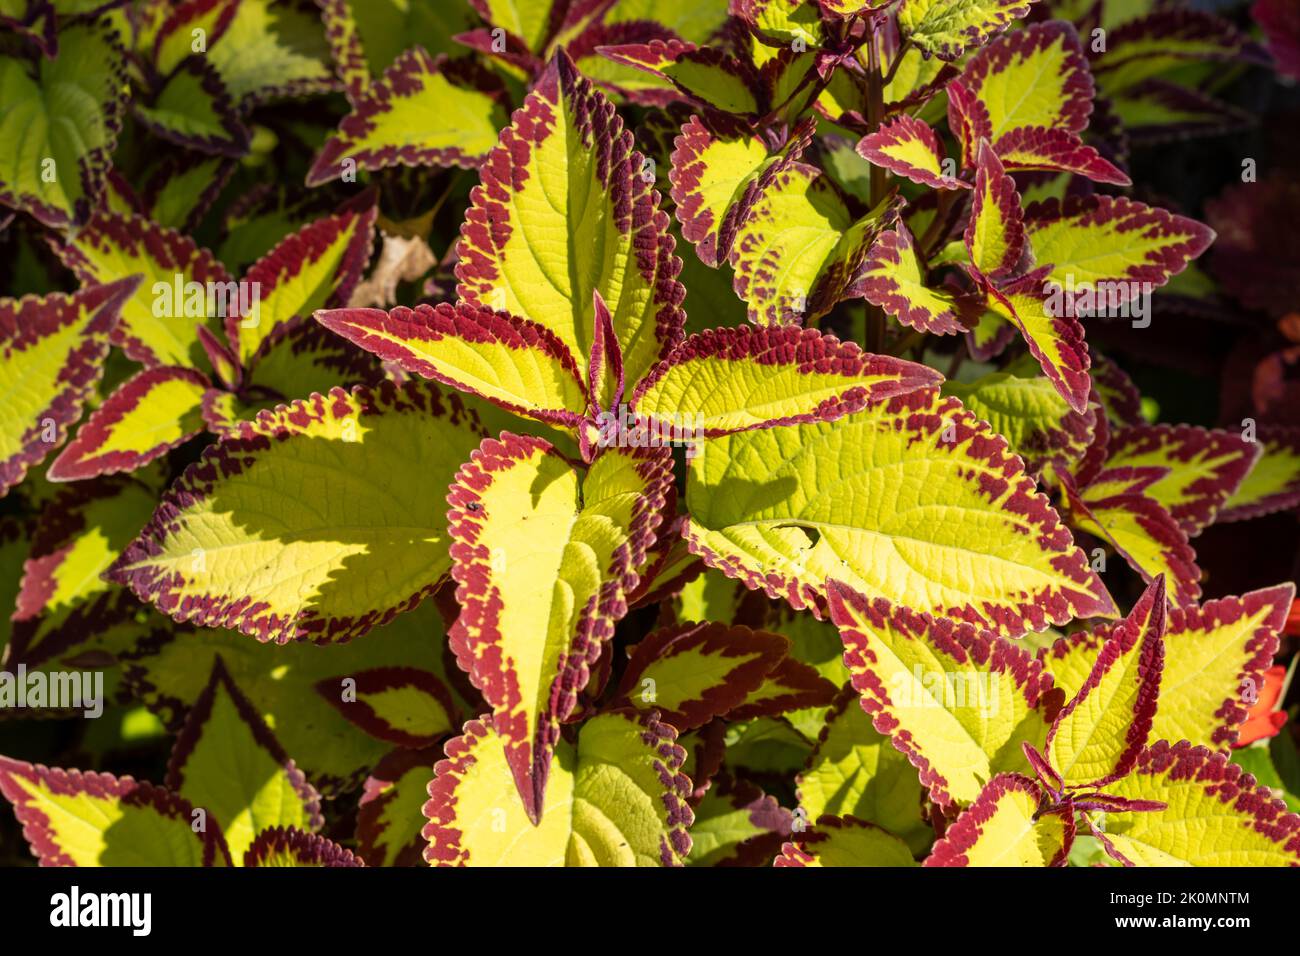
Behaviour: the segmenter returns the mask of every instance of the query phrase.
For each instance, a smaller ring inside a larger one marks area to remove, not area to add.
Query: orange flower
[[[1300,599],[1294,599],[1287,617],[1284,627],[1284,634],[1291,636],[1300,636]]]
[[[1241,726],[1238,740],[1233,746],[1237,748],[1244,747],[1258,740],[1270,738],[1278,734],[1289,716],[1283,711],[1275,709],[1279,702],[1286,670],[1282,665],[1276,665],[1264,673],[1264,686],[1260,689],[1256,703],[1249,710],[1247,719]],[[1295,613],[1294,604],[1291,612]]]

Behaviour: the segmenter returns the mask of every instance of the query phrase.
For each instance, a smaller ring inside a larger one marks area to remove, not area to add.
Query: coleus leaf
[[[356,837],[359,855],[371,866],[419,866],[423,864],[423,851],[426,844],[421,833],[426,822],[422,809],[428,798],[428,786],[434,775],[433,767],[442,756],[442,749],[430,747],[421,750],[397,749],[386,755],[366,779],[358,808]]]
[[[0,393],[5,397],[0,406],[0,498],[21,481],[30,467],[37,465],[65,438],[67,428],[80,417],[82,406],[102,376],[112,334],[125,304],[137,289],[138,281],[134,276],[104,285],[88,285],[73,295],[54,293],[42,298],[0,299]]]
[[[1272,662],[1294,593],[1292,584],[1250,592],[1240,597],[1227,597],[1170,610],[1164,639],[1166,650],[1160,692],[1163,699],[1177,704],[1158,708],[1150,733],[1153,740],[1187,740],[1193,745],[1224,750],[1236,741],[1239,727],[1264,682],[1264,673]],[[1102,627],[1091,633],[1079,632],[1058,641],[1041,654],[1045,664],[1068,694],[1078,694],[1112,628]]]
[[[1069,291],[1088,285],[1122,304],[1139,294],[1142,284],[1160,287],[1209,247],[1215,232],[1200,223],[1125,198],[1095,195],[1037,202],[1026,211],[1025,228],[1038,263],[1052,266],[1044,281],[1055,283]]]
[[[626,381],[636,382],[679,341],[684,317],[679,306],[685,292],[676,278],[681,262],[673,255],[668,216],[657,208],[657,195],[641,172],[642,162],[612,105],[580,75],[565,53],[555,58],[482,167],[483,184],[475,189],[457,249],[458,294],[467,302],[528,318],[549,328],[577,360],[581,379],[585,382],[595,329],[593,303],[597,293],[609,310],[621,350]],[[587,210],[578,226],[568,215],[575,203]],[[611,395],[601,395],[596,405],[608,409]]]
[[[768,85],[753,66],[716,47],[699,47],[692,43],[673,39],[653,39],[648,42],[615,44],[598,47],[597,52],[614,62],[663,78],[693,101],[721,113],[751,120],[766,112],[769,104]]]
[[[121,385],[92,413],[73,439],[46,472],[50,481],[73,481],[138,469],[191,439],[205,429],[201,407],[210,384],[201,373],[189,368],[162,366],[141,371]]]
[[[461,612],[448,637],[458,663],[494,710],[492,726],[505,745],[506,759],[530,819],[539,820],[561,722],[569,716],[616,621],[626,613],[626,599],[655,534],[671,484],[671,456],[663,449],[606,449],[582,476],[547,441],[505,433],[473,451],[448,494],[452,565]],[[527,527],[526,541],[521,547],[519,530]]]
[[[1300,866],[1300,816],[1286,811],[1286,805],[1225,756],[1183,741],[1172,745],[1162,740],[1141,752],[1131,773],[1108,789],[1120,798],[1154,800],[1168,804],[1164,811],[1107,815],[1106,837],[1111,847],[1124,861],[1141,866]]]
[[[193,48],[197,30],[202,31],[206,46],[211,46],[224,35],[239,6],[239,0],[186,0],[167,9],[159,10],[160,22],[156,23],[152,38],[148,38],[148,28],[145,22],[137,23],[137,44],[150,50],[153,69],[162,77],[172,73],[180,63],[196,52]]]
[[[832,576],[859,590],[886,596],[892,603],[966,620],[1008,635],[1081,616],[1114,615],[1113,603],[1046,501],[1001,440],[956,401],[928,389],[897,397],[835,422],[744,432],[709,441],[706,453],[692,460],[687,486],[688,521],[684,531],[693,551],[710,565],[796,607],[825,612],[824,580]],[[900,474],[924,475],[926,479],[900,483]]]
[[[1218,516],[1219,522],[1242,520],[1300,506],[1300,428],[1266,425],[1258,427],[1256,436],[1263,449],[1255,464],[1240,485],[1224,504]]]
[[[758,325],[811,324],[848,296],[877,237],[896,222],[898,206],[895,197],[888,197],[864,217],[855,219],[847,203],[824,172],[792,158],[774,171],[756,199],[733,244],[730,261],[735,271],[735,293],[748,304],[750,321]]]
[[[136,118],[154,135],[184,148],[214,154],[238,157],[248,151],[251,135],[241,118],[219,73],[205,55],[193,54],[182,61],[164,82],[147,106],[139,103],[135,105]]]
[[[782,846],[781,853],[772,863],[777,867],[908,867],[917,865],[906,843],[877,826],[850,816],[843,817],[825,816],[816,821],[815,827],[794,835],[794,840]]]
[[[1092,67],[1098,85],[1103,93],[1114,94],[1148,78],[1194,61],[1224,62],[1253,57],[1250,38],[1227,21],[1206,11],[1171,8],[1152,12],[1146,16],[1129,20],[1108,32],[1105,52],[1094,52]]]
[[[264,341],[292,319],[309,317],[317,310],[346,304],[370,258],[377,207],[366,197],[333,215],[317,219],[281,240],[276,246],[247,270],[243,281],[257,297],[250,307],[227,311],[225,319],[225,335],[242,363],[248,364]]]
[[[161,227],[140,216],[99,211],[77,234],[52,242],[55,253],[85,286],[136,274],[143,277],[122,307],[122,319],[113,332],[111,342],[123,349],[128,357],[150,368],[162,365],[202,369],[207,360],[197,330],[201,325],[219,333],[220,321],[214,313],[235,308],[241,289],[213,255],[179,232]]]
[[[1142,748],[1146,746],[1155,716],[1165,653],[1163,640],[1167,611],[1164,576],[1157,576],[1125,619],[1108,632],[1087,680],[1074,698],[1070,700],[1055,719],[1047,736],[1045,756],[1065,787],[1103,786],[1124,776],[1132,769]]]
[[[707,123],[693,115],[676,138],[669,175],[676,216],[681,225],[683,236],[693,244],[701,261],[715,268],[729,256],[738,228],[747,216],[758,191],[757,177],[772,165],[767,144],[742,126],[732,131],[717,123]]]
[[[916,183],[938,189],[968,189],[971,185],[958,178],[944,167],[947,156],[937,135],[928,124],[907,114],[900,114],[863,138],[856,146],[857,153],[870,162]]]
[[[1023,128],[1057,129],[1080,135],[1085,130],[1093,108],[1094,84],[1075,26],[1064,20],[1053,20],[1010,32],[983,47],[968,61],[956,83],[961,86],[960,95],[975,98],[982,107],[972,112],[973,125],[966,146],[972,157],[981,137],[996,145],[1006,133]]]
[[[1186,534],[1164,506],[1143,492],[1143,485],[1160,477],[1163,469],[1140,469],[1127,468],[1103,471],[1079,497],[1068,482],[1063,481],[1072,525],[1107,541],[1148,583],[1161,573],[1167,576],[1175,607],[1199,599],[1201,573]],[[1152,473],[1127,490],[1120,477],[1135,471]]]
[[[0,756],[0,793],[11,803],[31,850],[44,866],[231,866],[231,857],[217,825],[195,829],[197,809],[181,796],[128,776],[117,777],[104,773],[54,769]]]
[[[690,829],[692,844],[687,866],[759,866],[768,864],[790,834],[792,813],[751,782],[719,774],[694,808],[694,821]]]
[[[12,619],[13,635],[9,661],[25,663],[29,669],[64,655],[133,615],[139,607],[128,593],[102,580],[101,575],[128,546],[156,506],[156,493],[146,483],[124,479],[109,479],[82,483],[60,489],[35,520],[23,566],[21,587],[13,605],[0,611]]]
[[[1256,121],[1253,114],[1200,92],[1169,81],[1150,79],[1110,96],[1110,104],[1116,117],[1123,125],[1124,133],[1132,144],[1143,146],[1188,139],[1197,136],[1221,135],[1250,128]]]
[[[1041,742],[1060,704],[1060,695],[1053,692],[1051,677],[1029,653],[976,627],[918,614],[880,599],[872,600],[834,581],[830,586],[832,618],[840,629],[846,650],[845,663],[877,731],[888,736],[920,772],[920,780],[940,806],[974,803],[983,787],[999,772],[1028,769],[1020,744]]]
[[[763,677],[758,687],[748,692],[743,700],[727,714],[729,720],[742,721],[762,717],[771,717],[809,708],[826,708],[833,702],[839,688],[824,677],[813,667],[788,655]]]
[[[578,427],[588,406],[588,392],[580,374],[576,357],[553,331],[541,324],[476,305],[443,303],[436,306],[399,307],[388,313],[378,309],[342,309],[315,313],[322,326],[407,371],[480,396],[512,412],[555,425]]]
[[[220,827],[233,858],[241,860],[260,832],[280,825],[315,831],[323,825],[319,796],[284,750],[260,714],[235,685],[218,657],[205,689],[191,709],[173,749],[168,765],[166,787],[214,817],[205,824]]]
[[[955,60],[966,50],[984,43],[1028,12],[1033,0],[905,0],[897,12],[900,35],[926,53],[947,61]]]
[[[734,0],[730,6],[731,11],[748,29],[755,38],[766,45],[783,47],[798,42],[809,48],[819,46],[823,41],[823,30],[820,5],[814,0]]]
[[[842,694],[831,709],[807,765],[796,778],[797,798],[808,819],[816,820],[824,815],[852,816],[877,825],[903,839],[914,852],[924,852],[933,838],[932,828],[921,818],[922,786],[916,769],[905,754],[895,747],[889,737],[876,730],[868,713],[860,706],[857,691],[851,690]]]
[[[449,690],[435,674],[417,668],[389,666],[369,669],[352,674],[342,687],[336,677],[317,682],[316,689],[339,713],[373,737],[406,748],[429,747],[455,729],[458,709]]]
[[[734,626],[718,623],[688,623],[654,631],[630,648],[627,666],[614,698],[614,705],[660,711],[662,719],[681,731],[693,729],[730,710],[743,701],[784,658],[790,644],[784,637],[738,625]]]
[[[582,724],[575,743],[558,740],[542,815],[534,822],[521,804],[506,757],[505,740],[488,726],[488,718],[466,724],[464,734],[446,745],[447,758],[438,764],[425,808],[426,861],[438,866],[676,866],[688,855],[691,844],[687,831],[694,817],[686,802],[691,781],[678,771],[685,757],[672,728],[652,718],[615,713],[594,716]]]
[[[114,32],[91,24],[72,24],[59,35],[59,51],[54,58],[41,58],[34,78],[24,60],[0,56],[0,180],[0,203],[27,212],[45,225],[55,229],[86,222],[99,202],[125,112],[127,86],[123,52]]]
[[[640,382],[632,399],[633,410],[654,422],[694,421],[703,427],[703,435],[709,438],[755,428],[833,420],[875,402],[939,383],[940,376],[928,367],[896,358],[866,354],[856,345],[812,329],[739,327],[712,330],[690,336]]]
[[[995,432],[1007,439],[1010,449],[1021,457],[1030,471],[1038,472],[1050,463],[1070,465],[1081,459],[1091,446],[1096,428],[1095,416],[1101,412],[1094,406],[1081,414],[1072,409],[1049,380],[1041,377],[1021,377],[1010,372],[996,372],[969,383],[952,381],[943,384],[943,393],[956,397],[979,418],[989,423]]]
[[[1118,430],[1112,433],[1108,447],[1107,468],[1158,466],[1168,468],[1168,473],[1145,488],[1144,493],[1164,506],[1185,532],[1193,536],[1213,523],[1219,509],[1238,488],[1260,454],[1259,444],[1247,441],[1235,432],[1205,429],[1184,425],[1142,425]]]
[[[24,565],[28,552],[28,523],[17,518],[7,516],[0,519],[0,657],[9,660],[6,656],[12,633],[11,617],[20,591]]]
[[[1067,813],[1040,813],[1042,790],[1034,780],[1018,774],[1003,773],[990,780],[974,803],[952,823],[923,864],[928,867],[972,867],[993,866],[1048,867],[1065,865],[1076,833],[1072,815]]]
[[[144,702],[171,731],[178,731],[186,713],[203,690],[216,658],[220,658],[240,689],[254,705],[319,791],[332,796],[355,789],[391,747],[366,733],[339,713],[315,688],[328,678],[340,694],[355,674],[381,667],[414,667],[446,678],[444,627],[434,604],[429,601],[368,633],[363,640],[325,646],[307,644],[263,645],[231,630],[200,630],[177,626],[156,627],[123,656],[123,680],[133,697]]]
[[[329,52],[317,7],[269,0],[239,0],[234,15],[219,39],[211,44],[207,54],[241,108],[251,108],[274,100],[322,93],[337,89],[338,85],[332,74]]]
[[[319,643],[347,640],[391,619],[431,594],[450,569],[446,514],[426,488],[450,484],[454,469],[484,437],[478,418],[458,400],[423,382],[398,389],[387,382],[375,391],[359,385],[350,393],[337,388],[240,423],[226,439],[209,448],[165,496],[153,520],[108,575],[177,620],[233,628],[268,642],[310,638]],[[333,491],[322,496],[316,483],[327,478]],[[269,500],[281,502],[271,517],[264,508]]]
[[[976,316],[971,302],[949,290],[932,288],[926,285],[921,253],[911,232],[901,221],[894,229],[882,233],[871,248],[852,290],[908,327],[936,334],[954,334],[962,331]]]
[[[504,86],[496,75],[471,61],[448,61],[445,56],[436,59],[419,46],[404,52],[356,101],[353,112],[341,122],[338,132],[325,143],[307,175],[307,186],[317,186],[355,173],[357,169],[374,171],[395,165],[475,167],[496,143],[498,131],[507,124]]]
[[[989,279],[999,279],[1018,271],[1026,251],[1024,215],[1014,180],[1006,174],[1001,162],[986,140],[981,140],[977,154],[977,167],[970,218],[963,237],[972,265],[980,274]]]
[[[1038,270],[998,288],[986,288],[989,308],[996,314],[1007,320],[1019,331],[1048,378],[1073,411],[1081,413],[1086,411],[1091,390],[1091,380],[1088,374],[1090,359],[1081,322],[1072,310],[1055,308],[1053,302],[1042,294],[1042,270]]]
[[[244,867],[364,867],[363,861],[350,851],[328,839],[317,834],[307,832],[295,827],[276,826],[262,831],[244,853],[243,862]]]

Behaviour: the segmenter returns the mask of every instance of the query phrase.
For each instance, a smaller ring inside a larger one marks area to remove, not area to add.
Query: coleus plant
[[[1293,584],[1206,599],[1193,541],[1214,523],[1300,507],[1300,445],[1283,429],[1153,423],[1135,382],[1088,340],[1115,314],[1150,323],[1150,293],[1196,298],[1207,278],[1186,279],[1215,232],[1134,188],[1131,150],[1167,138],[1240,128],[1241,112],[1204,91],[1205,66],[1260,67],[1268,55],[1241,30],[1187,9],[995,0],[800,0],[400,3],[193,0],[67,8],[36,1],[9,15],[0,130],[32,127],[53,180],[25,147],[0,154],[0,201],[15,211],[22,262],[79,288],[0,302],[0,480],[4,669],[108,676],[112,714],[153,717],[147,747],[176,734],[163,784],[0,757],[0,786],[41,863],[85,865],[1300,865],[1300,815],[1270,748],[1232,749],[1283,647]],[[279,103],[328,94],[339,122],[313,128]],[[90,105],[65,138],[52,107],[73,85]],[[173,151],[141,161],[139,141]]]

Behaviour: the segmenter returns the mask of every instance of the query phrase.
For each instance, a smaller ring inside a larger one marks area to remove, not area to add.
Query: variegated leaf
[[[921,784],[928,787],[932,800],[941,805],[974,803],[984,785],[999,772],[1029,770],[1021,743],[1041,744],[1061,702],[1041,664],[1025,651],[973,626],[917,614],[878,598],[871,600],[841,584],[831,583],[831,612],[845,645],[845,660],[864,710],[873,716],[874,728],[889,737],[919,771]]]
[[[375,171],[393,166],[476,166],[497,142],[497,134],[508,122],[503,84],[495,74],[472,61],[448,61],[444,56],[436,60],[420,46],[401,53],[384,74],[357,97],[353,112],[343,119],[337,132],[323,145],[307,176],[307,186],[318,186],[333,180],[354,181],[357,170]]]
[[[963,237],[972,265],[980,274],[989,279],[998,279],[1023,270],[1021,263],[1026,252],[1024,215],[1014,180],[1005,173],[1001,162],[987,141],[981,140],[977,154],[977,167],[970,218]]]
[[[1208,248],[1215,234],[1201,223],[1121,197],[1091,196],[1067,198],[1064,202],[1049,199],[1026,210],[1025,229],[1037,262],[1052,268],[1044,280],[1065,289],[1067,294],[1089,286],[1113,308],[1165,283]],[[1100,307],[1089,311],[1105,313]]]
[[[218,826],[194,829],[196,808],[183,798],[164,789],[126,776],[117,777],[104,773],[54,769],[0,756],[0,792],[13,806],[25,839],[43,866],[165,867],[231,866],[231,858]]]
[[[322,836],[293,827],[276,826],[261,831],[243,855],[243,866],[248,867],[308,867],[315,868],[360,867],[364,865],[361,859],[350,851]]]
[[[58,35],[58,53],[52,58],[39,58],[34,76],[26,60],[0,55],[0,204],[23,210],[53,229],[86,222],[99,204],[127,102],[125,57],[116,34],[98,25],[81,23],[69,26]]]
[[[544,440],[505,433],[475,449],[448,494],[453,574],[462,611],[449,635],[458,663],[493,708],[492,727],[504,743],[507,761],[529,818],[539,820],[561,721],[568,717],[618,619],[626,613],[626,600],[655,535],[671,483],[671,458],[664,449],[606,449],[583,476]]]
[[[784,658],[790,644],[784,637],[738,625],[690,623],[654,631],[629,649],[629,659],[615,696],[615,703],[647,711],[660,711],[662,718],[680,731],[695,729],[740,704]]]
[[[968,61],[958,81],[964,95],[974,97],[983,108],[976,110],[966,153],[973,156],[981,136],[996,145],[1004,135],[1021,127],[1059,129],[1079,135],[1086,129],[1093,106],[1094,84],[1075,27],[1065,20],[1051,20],[1008,33],[984,47]]]
[[[190,711],[170,756],[166,780],[167,787],[212,816],[209,826],[219,826],[233,858],[240,861],[261,831],[277,826],[291,826],[307,830],[318,830],[324,823],[320,810],[320,797],[286,753],[263,718],[238,689],[218,657],[206,687]]]
[[[808,819],[815,820],[823,815],[852,816],[874,824],[903,839],[914,852],[925,852],[933,839],[933,828],[921,817],[922,787],[917,771],[904,753],[898,750],[888,736],[876,730],[868,713],[860,706],[858,692],[849,689],[833,705],[805,768],[796,778],[798,800]]]
[[[1238,521],[1300,506],[1300,428],[1280,426],[1260,426],[1256,437],[1263,449],[1255,464],[1237,489],[1224,504],[1218,517],[1218,521]]]
[[[864,216],[855,219],[844,198],[823,171],[792,158],[774,171],[756,200],[733,245],[730,262],[735,270],[735,293],[748,304],[750,321],[758,325],[812,324],[850,294],[876,238],[897,220],[897,207],[892,196]]]
[[[507,312],[548,327],[576,358],[584,382],[596,329],[593,301],[598,293],[608,308],[621,351],[626,381],[636,382],[679,341],[684,317],[679,306],[685,292],[676,278],[681,262],[674,256],[667,215],[657,209],[657,195],[642,174],[642,162],[612,105],[582,77],[562,52],[547,70],[482,167],[483,184],[475,189],[457,249],[458,294],[468,302]],[[599,395],[598,407],[608,409],[613,395]],[[579,223],[570,218],[571,208],[586,209]]]
[[[988,288],[988,305],[991,310],[1011,323],[1019,331],[1048,378],[1073,411],[1081,413],[1086,411],[1091,390],[1091,380],[1088,374],[1090,359],[1081,322],[1071,309],[1061,308],[1043,293],[1040,269],[997,289]]]
[[[1144,493],[1164,506],[1187,534],[1193,536],[1214,522],[1219,509],[1239,487],[1260,454],[1259,445],[1245,440],[1235,432],[1205,429],[1192,426],[1142,425],[1118,430],[1112,433],[1108,448],[1107,468],[1159,466],[1169,469],[1168,473],[1145,488]]]
[[[792,813],[751,782],[719,774],[693,809],[694,821],[690,830],[692,846],[686,862],[687,866],[764,866],[769,864],[791,832]]]
[[[306,643],[262,644],[231,630],[206,630],[177,626],[156,626],[124,655],[124,682],[133,697],[144,702],[171,731],[178,731],[188,710],[201,693],[215,661],[219,656],[235,681],[319,791],[331,797],[354,790],[390,748],[343,717],[316,688],[327,679],[333,681],[337,696],[345,693],[354,674],[382,667],[412,667],[447,677],[445,629],[435,604],[427,602],[368,633],[364,640],[321,646]]]
[[[267,642],[312,638],[318,643],[347,640],[388,621],[430,595],[450,570],[446,515],[437,490],[450,484],[456,469],[485,436],[479,421],[459,400],[424,382],[398,389],[389,383],[378,389],[332,390],[241,422],[220,443],[209,448],[165,496],[153,520],[108,574],[177,620],[237,629]],[[279,503],[268,513],[267,501]]]
[[[414,310],[400,306],[388,313],[378,309],[343,309],[317,312],[316,319],[325,327],[404,370],[480,396],[512,412],[555,425],[577,427],[588,407],[587,389],[580,376],[577,360],[568,347],[546,326],[465,302],[455,306],[445,303],[437,306],[421,305]]]
[[[1173,745],[1161,740],[1142,752],[1130,774],[1110,787],[1109,792],[1121,798],[1163,801],[1168,807],[1163,811],[1107,815],[1106,839],[1115,852],[1130,864],[1141,866],[1199,866],[1244,867],[1300,865],[1300,815],[1288,812],[1285,804],[1224,756],[1183,741]]]
[[[312,222],[279,241],[274,248],[249,267],[241,284],[249,289],[247,304],[241,295],[240,309],[225,312],[225,333],[241,364],[249,364],[263,342],[291,321],[308,318],[317,310],[346,304],[370,258],[377,207],[368,201]]]
[[[663,362],[653,368],[637,388],[631,407],[654,423],[690,422],[702,427],[704,437],[714,437],[748,429],[831,420],[893,396],[936,385],[941,377],[926,366],[887,356],[868,355],[855,345],[811,329],[743,327],[708,331],[689,337]]]
[[[74,295],[53,293],[43,298],[0,299],[0,414],[0,498],[21,481],[30,467],[40,464],[66,437],[68,427],[80,417],[82,406],[102,376],[110,342],[122,312],[139,284],[133,276],[104,285],[90,284]]]
[[[426,822],[422,809],[428,798],[428,787],[434,776],[433,766],[443,756],[440,746],[418,750],[398,749],[388,754],[378,763],[365,782],[357,813],[357,852],[370,866],[422,866],[425,843],[421,832]]]
[[[13,637],[9,660],[34,667],[65,655],[137,613],[138,606],[124,590],[104,582],[101,577],[133,539],[156,507],[156,492],[146,483],[117,477],[83,483],[60,489],[36,520],[31,531],[31,543],[23,564],[22,585],[13,606],[2,612],[12,616]]]
[[[210,385],[202,374],[192,369],[161,366],[141,371],[121,385],[89,417],[69,444],[48,469],[47,478],[52,481],[73,481],[138,469],[184,443],[204,430],[202,404]]]
[[[990,780],[974,803],[953,822],[924,863],[928,867],[1049,867],[1066,865],[1075,832],[1074,822],[1067,813],[1039,814],[1043,791],[1034,780],[1017,774],[1003,773]]]
[[[506,740],[490,727],[489,717],[466,724],[463,736],[453,739],[446,747],[447,758],[437,765],[424,813],[427,818],[425,860],[437,866],[679,866],[691,849],[687,830],[694,818],[686,802],[692,784],[679,770],[685,757],[673,729],[650,716],[641,718],[617,713],[593,717],[582,724],[575,743],[557,740],[542,815],[532,820],[518,797],[515,782],[506,758]]]
[[[923,51],[944,60],[955,60],[967,49],[980,45],[1004,30],[1015,20],[1028,12],[1033,0],[904,0],[898,12],[898,24],[901,35]]]
[[[824,816],[816,821],[815,827],[795,836],[793,841],[784,845],[779,856],[774,860],[774,866],[795,868],[816,867],[908,867],[917,865],[906,843],[874,824],[848,816],[844,817]]]
[[[937,334],[954,334],[962,331],[978,317],[972,301],[946,289],[936,289],[925,284],[926,274],[916,242],[906,224],[900,222],[895,229],[882,233],[871,248],[852,291],[896,318],[901,323],[917,330]]]
[[[857,590],[880,595],[901,606],[966,620],[1010,636],[1080,616],[1114,615],[1114,604],[1051,508],[1000,439],[955,400],[928,389],[897,397],[835,422],[750,431],[712,440],[692,462],[687,484],[687,539],[707,564],[800,608],[825,609],[824,580],[834,576]]]
[[[1105,634],[1104,642],[1087,680],[1052,723],[1044,751],[1053,771],[1066,787],[1101,786],[1126,776],[1147,743],[1156,711],[1165,654],[1164,643],[1167,610],[1164,576],[1157,576],[1125,619]]]
[[[1165,507],[1142,490],[1147,483],[1158,478],[1158,474],[1144,479],[1130,490],[1123,490],[1124,482],[1115,479],[1133,469],[1120,469],[1101,473],[1080,497],[1066,486],[1073,526],[1096,536],[1110,544],[1148,583],[1161,573],[1166,576],[1174,605],[1178,606],[1197,601],[1201,593],[1200,583],[1201,573],[1186,533]]]
[[[343,717],[377,739],[406,748],[428,747],[455,730],[458,724],[458,709],[449,690],[435,674],[418,668],[389,666],[369,669],[346,677],[341,681],[335,676],[318,682],[315,688]]]
[[[855,149],[865,160],[919,184],[938,189],[969,189],[970,184],[955,177],[955,162],[951,170],[945,168],[946,154],[937,134],[926,123],[907,114],[901,114],[862,139]]]

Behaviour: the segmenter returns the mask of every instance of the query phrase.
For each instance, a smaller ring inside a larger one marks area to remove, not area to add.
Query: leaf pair
[[[250,866],[362,865],[351,853],[312,832],[322,825],[318,796],[280,746],[266,724],[232,682],[218,659],[204,692],[195,703],[176,742],[168,768],[166,788],[104,774],[57,770],[0,757],[0,791],[14,806],[28,842],[43,865],[100,866]]]
[[[207,428],[220,432],[257,409],[339,384],[375,380],[376,372],[339,351],[306,318],[317,307],[345,302],[369,258],[376,209],[368,196],[333,215],[321,218],[283,239],[236,282],[213,255],[178,233],[137,215],[100,212],[75,236],[54,244],[55,251],[85,284],[114,275],[138,273],[144,278],[128,302],[110,340],[146,368],[122,384],[91,416],[50,470],[53,481],[76,480],[140,468]]]

